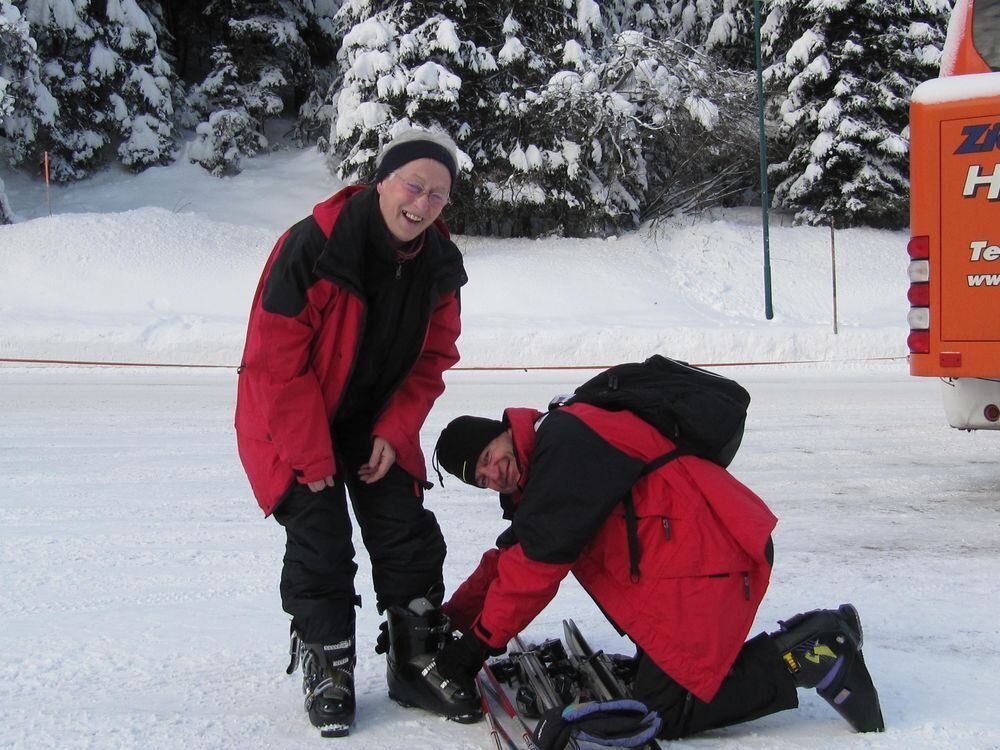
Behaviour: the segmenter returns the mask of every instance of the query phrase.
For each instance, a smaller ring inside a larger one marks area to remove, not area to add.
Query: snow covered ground
[[[303,714],[297,676],[285,676],[287,622],[276,595],[283,537],[277,524],[259,518],[235,456],[230,426],[235,377],[231,372],[188,373],[44,368],[0,370],[0,505],[4,518],[0,556],[4,590],[0,605],[0,748],[298,748],[324,745]],[[956,433],[941,424],[935,383],[911,379],[896,365],[847,373],[798,368],[726,371],[746,383],[754,398],[749,431],[732,471],[762,495],[779,516],[776,574],[755,628],[767,629],[798,610],[853,601],[866,627],[866,657],[881,693],[888,731],[882,736],[851,735],[848,726],[811,691],[803,692],[801,709],[684,742],[700,748],[997,748],[1000,737],[994,718],[1000,657],[994,590],[1000,573],[997,435]],[[378,623],[366,560],[362,551],[359,590],[367,603],[359,617],[359,720],[351,737],[334,743],[343,748],[489,748],[484,726],[461,726],[397,707],[384,695],[384,660],[372,652]],[[427,425],[426,447],[448,419],[462,412],[496,414],[507,404],[540,405],[579,379],[546,373],[455,373]],[[450,545],[445,578],[453,589],[503,527],[493,497],[449,480],[428,495]],[[570,582],[526,634],[530,641],[558,635],[561,617],[573,616],[596,645],[616,652],[626,649],[579,587]]]
[[[359,540],[359,720],[349,739],[321,740],[300,708],[299,676],[286,677],[287,623],[276,593],[283,542],[280,527],[260,518],[235,454],[231,414],[245,315],[264,258],[276,236],[334,187],[315,153],[290,153],[252,161],[243,176],[221,182],[183,164],[133,177],[113,173],[52,194],[53,218],[44,218],[44,194],[16,176],[2,175],[21,223],[0,228],[0,358],[123,361],[226,365],[221,369],[0,366],[0,748],[404,748],[490,748],[485,726],[462,726],[399,708],[384,695],[383,659],[371,652],[378,626],[367,563]],[[605,364],[661,352],[699,362],[823,360],[827,363],[727,368],[754,396],[745,441],[731,470],[769,502],[778,517],[775,574],[755,628],[762,631],[800,610],[853,601],[865,625],[865,655],[881,694],[887,733],[858,736],[811,691],[801,691],[801,709],[678,743],[695,748],[887,748],[891,750],[1000,747],[994,713],[1000,702],[1000,631],[993,596],[1000,573],[1000,498],[997,433],[959,433],[945,426],[936,382],[908,377],[905,362],[905,234],[861,229],[837,233],[840,333],[832,334],[829,235],[825,230],[772,226],[775,320],[763,320],[758,216],[748,211],[679,221],[614,240],[497,241],[459,236],[471,280],[464,293],[463,367]],[[497,414],[505,405],[541,405],[592,375],[592,371],[454,371],[424,430],[428,450],[442,425],[459,413]],[[449,542],[446,583],[456,586],[503,526],[491,496],[450,482],[427,495]],[[525,634],[530,641],[557,635],[562,617],[573,616],[598,648],[627,650],[584,593],[571,581]]]

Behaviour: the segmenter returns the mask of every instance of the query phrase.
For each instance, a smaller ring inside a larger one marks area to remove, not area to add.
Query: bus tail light
[[[926,235],[912,237],[909,241],[907,249],[910,258],[915,259],[925,259],[929,258],[930,252],[930,238]]]
[[[910,331],[907,340],[907,344],[910,352],[916,354],[926,354],[930,352],[930,336],[929,331],[923,330]]]
[[[907,318],[909,328],[914,331],[919,330],[928,330],[930,326],[930,312],[928,307],[912,307],[909,312]]]
[[[913,307],[929,307],[930,298],[929,287],[929,283],[914,283],[910,285],[908,292],[908,300]]]
[[[911,259],[908,268],[908,275],[910,286],[907,295],[911,307],[907,317],[910,333],[907,339],[907,344],[910,352],[916,354],[925,354],[930,352],[930,290],[929,286],[930,276],[930,237],[925,235],[911,237],[907,246],[907,252]]]

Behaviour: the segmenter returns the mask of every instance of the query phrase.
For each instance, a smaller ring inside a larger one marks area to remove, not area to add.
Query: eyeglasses
[[[442,209],[449,201],[449,196],[442,193],[427,190],[421,185],[406,179],[394,171],[390,176],[398,178],[403,187],[415,201],[424,195],[427,195],[429,206],[435,210]]]

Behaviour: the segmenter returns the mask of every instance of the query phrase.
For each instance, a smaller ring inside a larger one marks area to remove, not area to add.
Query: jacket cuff
[[[473,625],[470,635],[474,636],[483,646],[490,656],[495,656],[505,652],[507,642],[511,639],[502,634],[495,634],[483,626],[479,617],[476,621]]]
[[[311,482],[321,481],[327,477],[336,475],[336,464],[333,458],[331,458],[311,464],[306,467],[293,469],[297,482],[301,484],[307,484]]]

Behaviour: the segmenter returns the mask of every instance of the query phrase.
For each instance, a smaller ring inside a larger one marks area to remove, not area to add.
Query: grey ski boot
[[[387,680],[389,697],[400,704],[409,707],[415,706],[460,723],[475,723],[483,717],[481,703],[473,685],[460,685],[442,677],[436,668],[435,659],[437,653],[451,636],[451,624],[440,608],[425,596],[411,601],[407,607],[391,606],[386,609],[389,642],[387,656]]]
[[[291,632],[290,662],[286,670],[287,674],[292,674],[301,661],[306,711],[312,724],[319,729],[322,737],[339,737],[348,735],[355,718],[356,709],[353,672],[356,661],[354,637],[332,644],[304,643],[293,628]]]
[[[798,614],[786,621],[779,621],[782,630],[770,635],[799,688],[813,688],[858,732],[885,731],[877,692],[863,658],[862,651],[863,634],[858,612],[852,604],[843,604],[836,610],[816,610]]]

